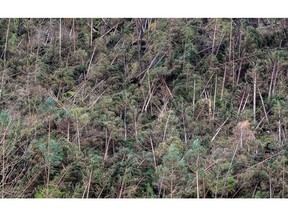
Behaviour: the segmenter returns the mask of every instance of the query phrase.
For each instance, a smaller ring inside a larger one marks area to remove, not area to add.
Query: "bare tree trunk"
[[[273,198],[273,194],[272,185],[272,178],[270,172],[269,174],[269,197],[272,198]]]
[[[280,146],[282,141],[281,136],[281,113],[280,108],[278,112],[279,117],[278,126],[278,143]]]
[[[185,70],[186,62],[186,48],[187,44],[185,40],[184,49],[183,60],[183,64],[182,66]],[[188,85],[189,77],[189,73],[187,69],[186,72],[186,77],[185,88],[187,92],[188,90]]]
[[[243,101],[244,100],[245,92],[244,92],[241,98],[240,104],[238,108],[237,114],[241,114],[240,113]]]
[[[212,120],[216,119],[215,118],[216,103],[217,89],[217,73],[215,76],[215,85],[214,92],[213,107],[213,113]]]
[[[167,66],[168,70],[171,69],[172,53],[172,28],[173,19],[171,19],[173,18],[169,19],[168,30],[168,53]]]
[[[208,107],[209,121],[211,121],[213,116],[211,115],[213,115],[212,112],[212,101],[210,95],[207,100],[208,100]]]
[[[265,106],[262,95],[259,88],[258,87],[258,91],[262,105],[266,120],[267,120],[267,123],[269,121],[267,112]]]
[[[10,20],[11,20],[9,17],[8,22],[6,34],[5,44],[4,48],[3,57],[4,64],[4,68],[6,68],[6,61],[7,55],[6,57],[8,47],[9,37],[10,24]]]
[[[244,104],[242,108],[242,112],[246,107],[246,105],[250,96],[249,93],[248,93]]]
[[[168,115],[165,126],[163,136],[163,142],[165,142],[167,129],[168,127],[169,120],[170,116],[170,112],[169,111]]]
[[[174,168],[172,164],[172,171],[170,179],[170,198],[173,198],[173,189],[174,185],[173,182]]]
[[[75,19],[73,18],[72,28],[73,30],[73,50],[75,54],[76,48],[76,41],[75,26]]]
[[[90,70],[93,59],[96,51],[97,45],[95,41],[95,45],[91,56],[89,62],[87,72],[85,78],[85,80],[87,80],[89,75]]]
[[[124,115],[124,120],[123,118],[124,124],[124,141],[128,140],[127,139],[127,124],[126,120],[127,112],[126,102],[125,101]]]
[[[123,176],[120,190],[118,198],[121,198],[122,196],[122,195],[124,188],[125,180],[125,176],[127,169],[126,167],[123,175]]]
[[[285,194],[285,188],[286,184],[285,177],[286,172],[285,167],[285,163],[283,163],[282,179],[282,198],[286,198],[285,197],[286,192]]]
[[[137,144],[138,142],[138,130],[137,125],[138,127],[137,120],[137,112],[138,114],[137,110],[137,108],[134,113],[134,120],[135,118],[134,123],[135,137]]]
[[[278,65],[276,65],[276,69],[274,79],[272,91],[272,95],[274,95],[276,87],[277,78],[279,70]]]
[[[233,64],[235,64],[231,62],[232,50],[232,35],[233,31],[232,20],[231,18],[230,25],[230,33],[229,48],[229,64],[230,68],[229,66],[230,71],[232,71],[232,84],[234,90],[234,80],[235,78]]]
[[[243,60],[241,59],[239,67],[238,72],[236,83],[236,85],[239,83],[240,77],[242,66],[242,64]]]
[[[199,156],[198,154],[196,161],[196,184],[197,198],[198,200],[200,198],[199,185],[199,172],[198,174],[199,170]]]
[[[227,68],[225,63],[224,69],[224,73],[222,85],[221,92],[220,100],[224,99],[223,98],[225,83],[226,78],[226,74],[227,70],[226,72]]]
[[[218,21],[216,17],[215,20],[215,24],[213,36],[212,46],[211,57],[212,57],[213,53],[214,54],[215,43],[217,28],[217,21]],[[212,58],[211,58],[210,59],[210,66],[211,64]]]
[[[138,45],[137,43],[138,47],[138,66],[139,72],[142,72],[141,55],[142,57],[141,52],[142,45],[143,31],[142,26],[143,22],[142,24],[142,19],[140,18],[138,19],[136,19],[137,32],[138,36],[138,43],[137,41]]]
[[[157,174],[157,166],[155,153],[153,143],[151,136],[150,137],[150,142],[153,156],[154,166],[155,171]]]
[[[184,135],[184,141],[186,145],[187,143],[187,136],[186,127],[185,116],[186,115],[185,112],[184,106],[182,101],[182,115],[181,113],[183,127]]]
[[[90,46],[92,46],[93,38],[93,18],[91,18],[90,23]]]
[[[50,118],[51,118],[49,115],[48,120],[48,136],[47,149],[47,153],[48,157],[45,159],[47,159],[46,163],[47,161],[47,172],[46,189],[46,197],[48,197],[49,193],[50,176],[50,152],[51,136],[51,125]]]
[[[255,124],[256,122],[256,101],[257,85],[257,73],[255,69],[254,68],[254,73],[253,88],[253,120]]]
[[[109,133],[109,138],[108,135],[108,130],[107,127],[105,131],[106,135],[105,148],[104,161],[107,160],[108,156],[108,154],[110,143],[111,137],[111,133]]]
[[[222,128],[228,120],[230,117],[227,117],[229,118],[225,118],[227,119],[221,124],[219,128],[217,128],[216,132],[212,139],[211,140],[212,143],[213,141],[219,133],[220,132]]]
[[[192,101],[193,111],[193,117],[195,117],[195,106],[196,92],[196,83],[194,78],[193,83],[193,97]]]
[[[5,189],[6,173],[6,136],[8,128],[8,125],[5,130],[1,141],[2,145],[2,198],[6,197],[5,196]]]
[[[252,198],[255,198],[256,191],[259,183],[257,183],[253,191]]]
[[[70,137],[70,122],[68,118],[67,125],[67,140],[69,143]]]
[[[62,29],[61,22],[61,17],[59,20],[59,61],[61,65],[62,59],[61,55],[62,51],[61,49],[62,43],[62,31],[61,27]]]
[[[271,78],[269,89],[268,94],[268,99],[271,97],[272,93],[273,84],[274,80],[274,76],[276,68],[276,63],[274,63],[273,66]]]
[[[91,171],[90,171],[88,184],[87,189],[86,199],[87,198],[89,198],[89,193],[91,184],[92,176],[93,172]]]
[[[2,73],[1,82],[0,97],[0,98],[2,97],[2,93],[4,89],[4,80],[6,73],[5,68],[6,70],[6,63],[7,53],[9,38],[10,23],[10,19],[9,17],[8,22],[6,34],[6,36],[4,50],[1,57],[3,56],[4,70]]]
[[[79,122],[77,118],[76,124],[76,128],[77,138],[79,153],[81,150],[80,135],[79,126]]]

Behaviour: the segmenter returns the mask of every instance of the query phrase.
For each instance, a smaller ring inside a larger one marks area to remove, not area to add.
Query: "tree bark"
[[[62,28],[61,24],[62,26],[61,21],[61,17],[59,20],[59,61],[61,65],[62,59],[61,55],[62,53],[62,47],[61,49],[62,43]]]
[[[7,53],[9,38],[10,23],[10,21],[11,20],[9,17],[8,22],[6,34],[5,45],[3,54],[4,68],[6,68],[6,63]]]

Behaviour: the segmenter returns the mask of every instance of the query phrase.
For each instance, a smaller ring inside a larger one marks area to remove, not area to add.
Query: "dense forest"
[[[254,19],[163,19],[147,18],[119,19],[95,18],[27,19],[0,19],[0,164],[1,198],[284,198],[288,196],[288,20],[264,18]]]

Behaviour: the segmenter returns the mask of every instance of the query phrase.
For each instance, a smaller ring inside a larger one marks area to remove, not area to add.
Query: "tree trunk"
[[[196,184],[197,198],[198,200],[200,198],[199,185],[199,172],[198,174],[199,170],[199,156],[198,154],[196,161]]]
[[[257,86],[257,73],[255,69],[254,68],[254,73],[253,88],[253,120],[255,124],[256,122],[256,102]]]
[[[10,19],[9,17],[8,22],[6,34],[5,45],[3,54],[4,68],[6,68],[6,63],[7,53],[9,38],[10,23]]]
[[[62,51],[61,49],[62,43],[62,31],[61,27],[62,29],[61,22],[61,17],[59,20],[59,61],[61,65],[62,59],[61,55]]]
[[[76,41],[75,26],[75,19],[73,18],[72,28],[73,30],[73,50],[75,54],[76,48]]]
[[[47,167],[47,173],[46,188],[46,197],[48,197],[49,193],[50,176],[50,151],[51,135],[51,128],[50,115],[48,118],[48,136],[47,149],[47,153],[48,157],[46,158],[47,160],[46,159]]]
[[[224,91],[226,76],[226,68],[227,70],[226,63],[224,67],[224,72],[222,85],[221,92],[220,100],[222,100],[223,99]]]
[[[90,45],[92,48],[93,36],[93,20],[91,17],[90,24]]]

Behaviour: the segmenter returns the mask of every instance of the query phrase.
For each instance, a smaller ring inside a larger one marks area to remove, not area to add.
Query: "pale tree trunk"
[[[88,184],[86,198],[89,198],[89,193],[91,185],[92,177],[93,172],[91,170],[90,172]]]
[[[273,194],[272,185],[272,177],[270,173],[269,174],[269,197],[272,198],[273,198]]]
[[[285,176],[286,174],[285,163],[283,163],[282,179],[282,198],[285,198],[285,193],[286,195],[285,191],[286,193],[285,189],[286,185]]]
[[[240,63],[239,67],[238,72],[236,83],[236,85],[238,85],[240,78],[240,76],[242,68],[242,64],[243,60],[241,60]]]
[[[277,68],[276,67],[276,63],[274,63],[273,66],[271,78],[269,89],[268,94],[268,98],[270,98],[273,94],[273,89],[274,83],[275,75]]]
[[[230,27],[230,32],[229,47],[229,64],[230,68],[229,66],[230,71],[232,71],[232,84],[234,90],[234,81],[235,77],[234,70],[234,62],[230,62],[232,61],[232,35],[233,31],[232,20],[231,18]]]
[[[91,18],[90,23],[90,45],[92,48],[93,36],[93,18]]]
[[[168,53],[168,63],[171,59],[171,55],[172,45],[172,36],[171,38],[172,30],[172,24],[173,20],[171,19],[169,19],[168,32],[168,47],[169,45]]]
[[[141,18],[137,19],[136,18],[136,23],[138,38],[138,46],[137,44],[138,48],[138,69],[140,73],[142,72],[142,68],[141,57],[142,57],[141,52],[142,43],[143,35],[143,31],[142,26],[143,22]]]
[[[170,198],[173,198],[173,192],[174,182],[173,182],[174,168],[172,164],[172,171],[170,179]]]
[[[281,136],[281,111],[279,108],[278,113],[279,117],[278,126],[278,144],[280,145],[282,141]]]
[[[4,67],[4,71],[2,73],[1,84],[0,95],[0,99],[1,97],[2,93],[4,89],[4,79],[6,72],[5,73],[6,65],[6,60],[7,56],[6,55],[8,47],[9,37],[10,22],[10,18],[9,17],[8,22],[6,34],[5,44],[3,54],[2,52]]]
[[[186,117],[184,106],[182,101],[182,113],[181,114],[183,126],[184,137],[184,141],[186,145],[187,143],[187,136],[186,127],[186,123],[185,118],[186,120],[185,115]]]
[[[277,79],[279,70],[280,70],[278,67],[278,65],[276,65],[276,69],[274,79],[272,91],[272,95],[274,95],[275,92]]]
[[[209,121],[211,121],[213,117],[212,110],[212,101],[210,95],[207,100],[208,100],[208,107]]]
[[[269,121],[267,112],[265,106],[263,98],[259,88],[258,87],[258,91],[262,105],[265,116],[267,123]]]
[[[8,129],[8,125],[5,130],[1,141],[2,145],[2,198],[6,197],[5,196],[5,188],[6,172],[6,136]]]
[[[124,190],[125,182],[125,177],[127,169],[126,167],[123,175],[123,176],[120,190],[118,198],[122,198],[122,194]]]
[[[240,104],[238,108],[237,114],[241,114],[240,113],[242,106],[245,94],[245,92],[244,92],[241,98]]]
[[[75,54],[76,48],[76,41],[75,26],[75,19],[73,18],[72,28],[73,30],[73,50]]]
[[[253,88],[253,120],[255,124],[256,122],[256,102],[257,86],[257,73],[255,69],[254,68],[254,73]]]
[[[193,111],[193,117],[195,117],[195,107],[196,93],[196,82],[194,78],[193,83],[193,97],[192,101]]]
[[[224,91],[226,76],[226,72],[227,68],[225,63],[224,69],[224,73],[222,85],[221,92],[220,100],[222,100],[223,99]]]
[[[6,68],[6,61],[7,55],[6,57],[8,47],[9,37],[10,24],[10,20],[11,20],[9,17],[8,22],[6,34],[5,45],[3,54],[4,68]]]
[[[67,140],[69,143],[70,137],[70,121],[68,118],[67,125]]]
[[[213,107],[213,113],[212,120],[216,119],[215,118],[216,103],[217,89],[217,75],[216,73],[215,80],[215,87],[214,92]]]
[[[61,49],[62,43],[62,30],[61,21],[61,17],[59,20],[59,61],[61,65],[62,59],[61,55],[62,51]]]
[[[153,156],[154,165],[155,173],[157,173],[157,165],[155,153],[154,148],[153,142],[151,136],[150,137],[150,142]]]
[[[169,111],[168,115],[165,126],[163,135],[163,139],[162,142],[165,142],[167,129],[168,127],[169,120],[170,116],[170,112]]]
[[[105,131],[106,135],[105,147],[104,160],[105,162],[108,158],[108,154],[110,143],[111,137],[111,133],[109,133],[109,138],[108,135],[108,131],[107,127]]]
[[[48,118],[48,136],[47,149],[48,157],[46,158],[47,166],[47,173],[46,188],[46,197],[48,197],[49,193],[50,176],[50,151],[51,135],[51,128],[50,115]]]
[[[135,121],[134,119],[134,125],[135,135],[136,143],[138,143],[138,128],[137,130],[138,126],[137,119],[137,114],[138,114],[136,109],[134,113],[134,117]]]
[[[209,66],[211,66],[213,56],[215,47],[216,34],[217,30],[217,21],[219,20],[215,19],[215,23],[213,36],[212,45],[212,49],[210,57],[210,62]]]
[[[196,184],[197,198],[198,200],[200,198],[199,185],[199,172],[198,174],[199,170],[199,156],[198,154],[196,161]]]
[[[81,145],[80,138],[79,123],[79,122],[77,118],[76,125],[76,130],[77,138],[79,153],[81,150]],[[78,118],[78,116],[76,117]]]

